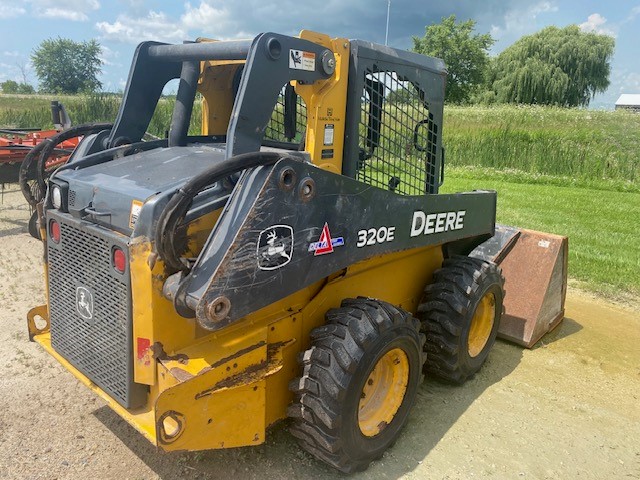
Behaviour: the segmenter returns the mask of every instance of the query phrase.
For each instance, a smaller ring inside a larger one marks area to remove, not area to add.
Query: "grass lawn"
[[[497,219],[500,223],[569,236],[569,276],[579,282],[579,286],[599,294],[621,299],[630,295],[636,298],[640,297],[640,230],[638,220],[640,216],[640,193],[598,190],[573,186],[566,187],[555,185],[514,183],[506,178],[475,178],[467,173],[450,168],[441,192],[447,193],[477,189],[492,189],[498,192]]]

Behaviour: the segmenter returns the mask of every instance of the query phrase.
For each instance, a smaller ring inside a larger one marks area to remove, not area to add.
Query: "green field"
[[[640,193],[594,190],[582,187],[516,183],[502,178],[493,179],[481,176],[475,178],[466,171],[453,170],[449,172],[441,191],[446,193],[479,189],[492,189],[498,191],[497,221],[501,223],[569,236],[569,276],[578,281],[580,287],[610,297],[621,299],[629,296],[640,297],[640,232],[638,222],[640,207]]]
[[[640,204],[640,115],[630,113],[537,107],[500,106],[496,107],[449,107],[445,109],[444,143],[446,147],[446,180],[442,191],[449,192],[485,188],[498,190],[498,222],[570,236],[569,276],[583,288],[620,299],[626,296],[640,297],[640,235],[638,227]],[[49,97],[21,97],[0,95],[0,127],[33,127],[50,128]],[[113,121],[120,99],[112,94],[86,97],[60,97],[75,124],[92,121]],[[149,130],[152,135],[163,136],[169,126],[173,100],[169,98],[160,102]],[[195,133],[199,128],[200,103],[196,103],[191,131]]]
[[[85,96],[5,95],[0,94],[0,128],[35,128],[48,129],[52,128],[50,104],[51,100],[57,100],[64,104],[65,108],[74,125],[90,122],[111,122],[115,119],[121,100],[120,96],[109,94],[98,94]],[[171,115],[175,101],[171,96],[159,102],[147,132],[153,136],[163,137],[169,128]],[[196,134],[200,132],[201,118],[200,119],[201,102],[196,102],[190,132]]]
[[[513,177],[520,177],[527,182],[541,176],[562,177],[559,183],[554,179],[541,179],[541,183],[570,184],[623,191],[640,191],[640,116],[626,111],[597,111],[543,107],[526,107],[501,106],[492,108],[482,107],[449,107],[445,109],[444,134],[448,164],[456,166],[470,166],[496,169]]]

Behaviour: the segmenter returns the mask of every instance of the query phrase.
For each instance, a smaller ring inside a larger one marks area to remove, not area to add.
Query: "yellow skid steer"
[[[495,236],[496,191],[438,194],[444,178],[443,109],[446,69],[441,60],[366,42],[302,31],[297,38],[268,32],[246,41],[199,41],[176,45],[144,41],[136,50],[120,110],[112,126],[85,136],[69,160],[48,179],[46,196],[38,211],[45,253],[48,302],[28,313],[30,336],[154,444],[166,451],[214,449],[261,444],[268,427],[289,416],[292,432],[308,452],[345,473],[364,469],[394,442],[406,422],[424,373],[462,384],[482,367],[498,334],[505,304],[504,287],[510,252],[519,252],[529,233]],[[555,252],[547,277],[529,271],[530,283],[543,282],[556,291],[539,295],[542,311],[560,315],[567,253],[550,240],[544,252]],[[143,138],[167,82],[180,80],[167,138],[147,141]],[[190,124],[195,100],[202,98],[202,132],[193,136]],[[538,314],[550,326],[549,315]]]

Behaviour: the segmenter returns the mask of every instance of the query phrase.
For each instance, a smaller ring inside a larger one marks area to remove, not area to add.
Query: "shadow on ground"
[[[94,412],[95,417],[101,422],[162,479],[170,479],[179,477],[208,479],[227,478],[317,479],[345,477],[315,459],[299,448],[288,432],[288,422],[282,422],[270,430],[263,446],[199,452],[165,453],[159,451],[108,407],[103,407]],[[446,385],[432,379],[427,379],[420,388],[417,400],[408,423],[396,444],[379,461],[373,462],[367,471],[348,478],[397,478],[415,469],[466,410],[486,389],[511,373],[522,359],[522,348],[499,340],[482,370],[463,386]]]
[[[565,317],[559,325],[555,329],[548,333],[539,341],[534,345],[533,349],[542,348],[545,346],[566,338],[578,332],[583,329],[582,325],[572,318]]]
[[[0,231],[0,238],[2,238],[17,235],[23,233],[28,233],[28,221],[20,220],[8,219],[4,219],[5,223],[10,223],[16,225],[16,227],[8,229],[4,229]]]

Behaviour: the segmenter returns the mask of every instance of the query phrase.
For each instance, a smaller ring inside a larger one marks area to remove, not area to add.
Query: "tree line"
[[[595,94],[603,92],[609,87],[610,63],[616,43],[611,36],[582,32],[576,24],[562,28],[552,26],[522,38],[496,56],[490,57],[489,51],[495,41],[489,33],[476,33],[474,20],[460,21],[453,15],[442,19],[440,23],[427,26],[423,37],[413,37],[413,51],[443,59],[448,69],[446,101],[450,103],[509,103],[554,105],[570,107],[587,106]],[[100,57],[101,48],[96,40],[77,42],[62,38],[44,40],[30,55],[39,83],[39,90],[44,93],[73,94],[97,91],[103,86],[98,79],[103,62]],[[25,81],[19,83],[13,80],[8,80],[0,84],[3,93],[35,93],[34,88]],[[388,100],[402,102],[402,98],[393,91]]]
[[[490,34],[474,33],[476,23],[471,20],[457,22],[454,15],[442,19],[440,23],[426,27],[424,38],[413,37],[413,51],[443,59],[448,69],[447,86],[445,100],[450,103],[507,103],[553,105],[566,107],[587,106],[595,94],[605,92],[609,85],[610,62],[614,52],[615,41],[611,36],[581,31],[578,26],[572,25],[562,28],[550,26],[534,34],[522,37],[495,57],[489,57],[489,50],[495,41]]]

